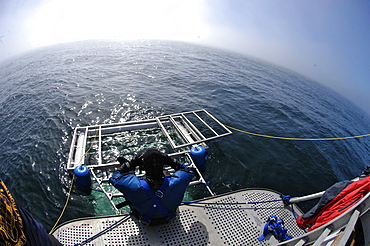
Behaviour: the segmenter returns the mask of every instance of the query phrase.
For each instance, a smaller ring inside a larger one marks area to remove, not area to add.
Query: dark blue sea
[[[49,229],[56,221],[67,197],[70,181],[66,168],[66,164],[74,127],[94,124],[111,123],[150,118],[162,115],[200,109],[205,109],[217,117],[222,123],[244,131],[275,136],[305,138],[333,138],[360,135],[370,133],[370,117],[351,102],[322,85],[289,70],[237,54],[185,43],[161,41],[112,42],[108,41],[86,41],[47,47],[27,53],[0,64],[0,176],[18,201]],[[296,197],[323,190],[338,181],[355,177],[370,163],[370,137],[344,140],[322,141],[306,141],[273,139],[255,136],[233,130],[234,134],[219,141],[210,143],[208,167],[206,175],[212,190],[219,194],[243,188],[260,187],[273,189]],[[69,204],[61,222],[82,216],[95,216],[91,199],[73,193]],[[303,210],[309,210],[309,204],[303,204]]]

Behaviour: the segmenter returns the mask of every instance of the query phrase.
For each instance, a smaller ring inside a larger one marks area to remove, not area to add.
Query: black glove
[[[176,171],[180,169],[181,167],[180,163],[178,161],[171,158],[171,161],[169,162],[169,166],[175,170]]]
[[[130,161],[130,165],[135,167],[139,166],[138,167],[142,168],[143,164],[144,164],[143,161],[143,154],[136,154],[132,160]]]
[[[128,160],[123,157],[118,157],[117,160],[121,165],[120,171],[121,173],[125,173],[131,171],[135,169],[135,166],[132,166]]]

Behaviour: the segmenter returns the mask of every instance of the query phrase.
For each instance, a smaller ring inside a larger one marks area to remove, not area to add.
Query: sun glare
[[[169,0],[155,1],[148,0],[128,1],[113,0],[101,1],[92,1],[87,0],[79,1],[66,0],[64,1],[46,1],[34,11],[30,12],[26,24],[29,31],[28,36],[33,44],[37,46],[63,42],[91,39],[161,39],[195,41],[198,37],[207,35],[207,27],[203,18],[205,9],[202,1],[173,1]]]

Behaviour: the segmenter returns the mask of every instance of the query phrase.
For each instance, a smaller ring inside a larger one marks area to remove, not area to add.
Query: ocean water
[[[67,196],[70,180],[65,169],[74,126],[109,123],[152,118],[156,116],[204,108],[217,117],[222,123],[244,131],[276,136],[304,138],[323,138],[352,136],[370,133],[370,118],[348,100],[317,83],[288,70],[233,53],[185,43],[157,41],[114,42],[106,41],[86,41],[48,47],[33,51],[0,64],[0,138],[0,175],[17,200],[27,209],[49,230],[59,216]],[[323,190],[338,181],[355,177],[370,163],[370,137],[346,140],[324,141],[296,141],[262,138],[233,130],[234,134],[219,141],[210,143],[208,167],[206,177],[212,190],[218,194],[243,188],[260,187],[273,189],[296,197]],[[73,194],[61,222],[83,216],[94,216],[93,199]],[[309,209],[310,204],[303,204],[303,210]]]

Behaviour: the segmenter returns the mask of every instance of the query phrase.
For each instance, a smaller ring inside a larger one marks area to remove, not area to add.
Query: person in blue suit
[[[129,201],[132,212],[132,214],[144,224],[157,225],[166,223],[175,217],[177,208],[181,204],[186,189],[195,174],[193,169],[173,159],[167,155],[154,148],[150,148],[140,155],[136,155],[130,162],[120,156],[118,160],[122,165],[120,170],[112,175],[109,182],[114,185],[117,189],[123,193],[127,201]],[[165,164],[176,170],[174,174],[169,176],[165,176],[163,170]],[[135,175],[134,171],[137,166],[141,167],[145,172],[145,176],[140,178]]]

